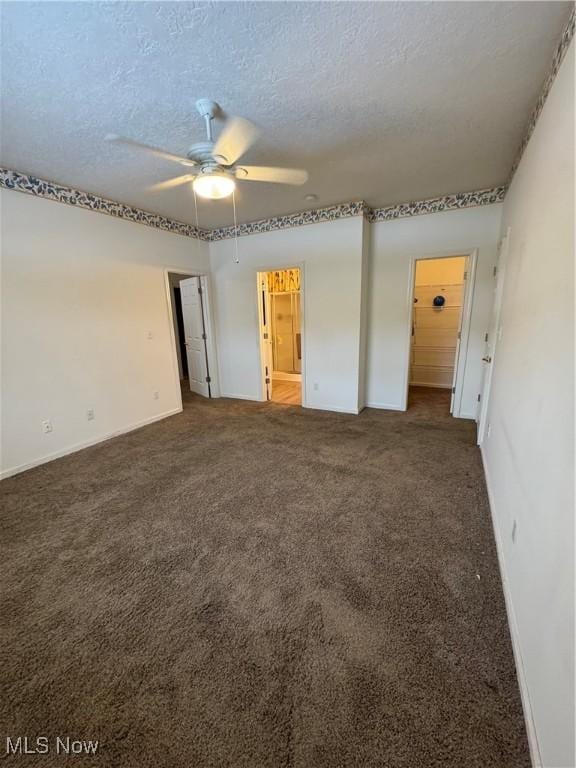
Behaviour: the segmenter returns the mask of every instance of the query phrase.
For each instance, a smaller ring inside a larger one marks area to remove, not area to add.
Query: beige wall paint
[[[2,470],[7,473],[70,451],[179,410],[179,385],[166,290],[164,268],[169,267],[208,271],[207,245],[189,238],[25,194],[1,190],[2,213]],[[52,420],[53,432],[44,435],[41,427],[43,420]],[[87,409],[95,410],[95,420],[87,421]]]
[[[239,241],[239,264],[234,262],[235,246],[233,239],[210,243],[210,256],[217,322],[220,380],[223,395],[257,400],[262,398],[258,314],[257,272],[299,266],[302,271],[301,299],[303,343],[303,392],[305,404],[309,407],[356,413],[359,407],[360,368],[362,357],[362,307],[363,217],[345,219],[243,237]]]
[[[402,273],[415,249],[411,236],[423,247],[425,243],[451,250],[456,242],[471,244],[488,242],[499,206],[446,213],[435,216],[371,225],[360,217],[248,237],[240,239],[240,265],[234,262],[234,241],[206,243],[12,191],[3,191],[4,377],[3,469],[6,473],[83,446],[174,411],[178,407],[177,360],[169,342],[171,333],[164,275],[166,267],[193,273],[207,273],[211,265],[219,360],[225,394],[253,399],[260,397],[256,270],[301,264],[303,269],[303,354],[308,364],[306,403],[312,407],[358,412],[376,387],[401,398],[387,382],[403,363],[388,354],[385,369],[375,370],[374,363],[383,348],[381,342],[395,332],[401,341],[406,328],[391,314],[390,289],[398,295],[409,286],[398,280],[396,259],[381,252],[382,237],[392,244],[399,229],[409,250],[401,255]],[[41,422],[53,420],[53,433],[41,433]],[[96,419],[88,423],[85,412],[93,407]],[[482,289],[474,299],[477,310],[482,307]],[[45,379],[40,391],[35,384],[38,373]]]
[[[462,417],[476,419],[482,372],[481,363],[493,292],[493,272],[500,233],[502,203],[480,207],[391,220],[372,225],[368,289],[368,340],[366,377],[367,383],[367,405],[382,408],[402,409],[406,393],[409,359],[412,306],[410,300],[412,265],[415,259],[463,254],[478,250],[468,346],[463,352],[467,357],[463,376]]]
[[[574,45],[572,41],[504,202],[503,231],[510,230],[501,319],[501,338],[496,347],[488,420],[491,432],[482,445],[513,635],[516,642],[521,680],[542,763],[547,768],[567,768],[576,764],[574,737],[574,325],[574,109]]]

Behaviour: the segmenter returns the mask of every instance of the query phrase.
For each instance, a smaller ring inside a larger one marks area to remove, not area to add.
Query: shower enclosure
[[[294,374],[301,373],[301,342],[300,319],[300,293],[296,290],[289,291],[270,292],[272,324],[272,344],[273,372]]]

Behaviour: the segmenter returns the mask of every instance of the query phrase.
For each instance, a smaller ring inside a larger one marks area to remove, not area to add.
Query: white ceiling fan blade
[[[149,145],[137,142],[131,139],[113,134],[108,134],[105,138],[106,141],[122,144],[138,149],[170,161],[177,162],[187,166],[194,166],[197,164],[194,161],[182,156],[177,155]]]
[[[257,139],[259,132],[255,125],[243,118],[239,117],[235,117],[227,122],[214,147],[213,154],[217,160],[226,165],[232,165],[238,160]]]
[[[254,166],[243,166],[237,169],[236,175],[239,180],[254,181],[276,183],[295,185],[303,185],[308,179],[308,175],[307,171],[300,169]]]
[[[187,174],[185,175],[166,180],[147,187],[147,191],[161,191],[167,189],[173,188],[192,181],[194,178],[195,174]]]

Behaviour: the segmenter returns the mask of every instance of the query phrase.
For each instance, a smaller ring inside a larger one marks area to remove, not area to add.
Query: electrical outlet
[[[147,335],[148,340],[152,340],[153,338],[153,332],[148,330]]]
[[[95,413],[94,409],[91,408],[87,410],[87,420],[90,421],[95,419]]]
[[[159,398],[159,393],[158,391],[154,391],[153,394],[153,399],[158,400]]]
[[[45,434],[51,433],[53,430],[53,426],[51,420],[44,420],[41,425],[42,429],[42,432]]]
[[[518,521],[514,520],[511,534],[512,542],[514,543],[516,542],[517,534],[517,522]]]
[[[319,390],[319,386],[318,382],[314,382],[313,387],[314,391],[318,391]]]

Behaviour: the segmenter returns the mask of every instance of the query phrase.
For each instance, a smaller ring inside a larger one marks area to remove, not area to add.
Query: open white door
[[[458,328],[455,353],[454,358],[454,369],[451,389],[450,414],[454,414],[454,409],[456,392],[456,388],[459,370],[460,357],[462,333],[463,328],[464,310],[466,305],[467,287],[467,282],[470,271],[470,260],[467,256],[464,263],[463,283],[461,289],[460,308],[460,312],[458,320]]]
[[[258,277],[259,281],[259,310],[261,341],[261,349],[263,368],[263,392],[266,400],[271,400],[272,394],[272,379],[273,363],[271,309],[271,305],[267,282],[267,277],[266,273],[259,273]]]
[[[484,367],[483,381],[480,402],[480,411],[478,427],[478,444],[481,445],[486,436],[487,426],[487,418],[492,377],[497,345],[500,339],[501,333],[500,322],[505,274],[506,260],[510,231],[509,229],[500,243],[497,264],[495,268],[494,291],[492,309],[489,327],[485,339],[485,351],[483,359]]]
[[[210,380],[207,361],[206,338],[203,310],[201,280],[198,276],[180,281],[181,300],[190,386],[191,391],[206,397],[210,397]]]

